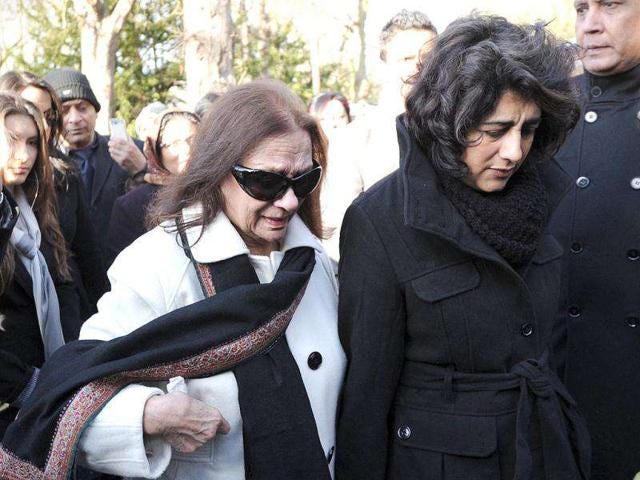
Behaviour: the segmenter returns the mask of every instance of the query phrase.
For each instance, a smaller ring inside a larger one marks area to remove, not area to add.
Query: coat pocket
[[[209,463],[213,461],[214,449],[214,440],[212,439],[193,452],[189,453],[183,453],[173,449],[172,452],[172,462],[202,463]]]
[[[540,265],[546,264],[563,256],[564,251],[560,243],[550,234],[545,234],[542,239],[538,248],[532,260],[533,263]]]
[[[389,479],[467,480],[481,480],[500,479],[500,471],[497,450],[497,432],[495,418],[491,416],[460,415],[427,411],[404,406],[396,406],[393,424]]]
[[[410,281],[417,296],[423,300],[432,303],[469,291],[477,287],[480,283],[480,274],[472,261],[467,261],[445,267],[426,273]]]

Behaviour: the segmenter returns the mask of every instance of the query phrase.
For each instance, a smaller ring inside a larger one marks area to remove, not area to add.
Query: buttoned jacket
[[[509,393],[490,394],[491,387],[464,393],[456,390],[453,375],[507,374],[519,362],[540,358],[549,347],[554,334],[556,313],[561,297],[561,247],[551,235],[542,236],[532,261],[517,272],[473,231],[440,189],[433,167],[409,134],[399,117],[400,169],[361,195],[347,211],[341,234],[339,322],[341,339],[349,360],[339,419],[336,474],[339,480],[485,478],[512,479],[515,466],[515,413],[518,400]],[[567,189],[567,177],[554,162],[548,161],[541,173],[547,194],[550,211]],[[561,478],[578,478],[574,472],[558,472],[552,458],[543,461],[534,455],[534,479],[545,469]],[[450,384],[428,380],[432,371],[443,372]],[[533,431],[528,440],[534,451],[540,447],[539,432]]]
[[[570,175],[573,182],[569,193],[560,205],[552,219],[550,230],[564,247],[568,279],[568,307],[562,312],[568,326],[565,380],[586,418],[593,441],[593,480],[624,480],[632,478],[640,469],[640,417],[637,412],[640,395],[640,237],[640,65],[631,70],[618,75],[599,77],[586,74],[576,78],[582,95],[582,113],[576,128],[556,156],[557,160]]]
[[[177,479],[185,478],[239,480],[244,479],[242,420],[238,403],[238,388],[233,371],[206,378],[187,380],[185,385],[189,394],[219,409],[231,426],[230,434],[218,436],[192,454],[179,454],[160,438],[144,437],[142,429],[142,416],[145,402],[150,396],[167,392],[167,385],[133,385],[126,387],[111,400],[87,428],[80,442],[83,460],[93,469],[126,477]],[[313,236],[297,215],[290,220],[282,248],[268,256],[248,256],[262,284],[271,281],[286,250],[301,246],[313,247],[316,252],[316,264],[304,296],[285,333],[289,347],[300,371],[314,415],[320,441],[333,471],[335,436],[335,412],[346,361],[337,335],[337,286],[330,261],[317,238]],[[141,236],[118,256],[108,274],[113,289],[98,302],[98,312],[84,324],[80,338],[105,340],[124,335],[163,314],[202,299],[203,295],[196,273],[180,244],[176,233],[166,231],[160,226]],[[249,253],[245,244],[227,217],[221,212],[213,222],[203,229],[196,227],[186,230],[194,259],[200,263],[210,263]],[[187,220],[199,212],[198,206],[183,211]]]

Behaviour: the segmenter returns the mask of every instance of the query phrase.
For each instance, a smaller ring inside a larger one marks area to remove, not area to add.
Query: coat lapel
[[[510,269],[513,269],[497,252],[483,241],[469,226],[438,185],[436,174],[430,162],[411,138],[404,122],[404,116],[399,116],[397,120],[398,139],[400,148],[400,166],[404,190],[404,211],[405,225],[434,234],[453,243],[462,250],[485,259],[497,262]],[[541,170],[541,178],[547,192],[549,216],[569,189],[571,182],[569,177],[555,160],[550,159]],[[544,257],[549,253],[555,255],[557,242],[551,242],[542,237],[535,256],[539,258]],[[550,245],[552,252],[545,252]]]
[[[94,173],[91,196],[91,205],[95,205],[100,194],[113,168],[119,168],[111,158],[108,152],[107,137],[98,136],[98,145],[95,152],[95,156],[93,164],[94,168]]]

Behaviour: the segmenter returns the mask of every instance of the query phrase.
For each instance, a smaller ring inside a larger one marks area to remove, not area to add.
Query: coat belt
[[[508,391],[513,390],[515,395],[508,399],[516,413],[516,434],[515,438],[516,464],[514,480],[528,480],[532,476],[533,460],[529,441],[530,435],[529,428],[534,407],[536,412],[542,439],[543,454],[545,459],[553,458],[556,466],[577,478],[588,479],[590,475],[590,462],[591,452],[590,439],[584,420],[577,410],[575,402],[558,377],[548,366],[548,356],[546,352],[540,359],[530,359],[522,361],[513,366],[509,373],[464,373],[455,371],[452,367],[441,367],[418,362],[409,361],[405,362],[401,380],[403,386],[442,391],[444,404],[452,405],[456,395],[466,392]],[[474,413],[487,415],[486,412],[465,412],[463,414]],[[456,410],[448,408],[449,413],[455,414]]]

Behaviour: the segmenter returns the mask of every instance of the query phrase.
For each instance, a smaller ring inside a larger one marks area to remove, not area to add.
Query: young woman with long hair
[[[60,312],[55,283],[71,282],[71,278],[66,247],[56,212],[56,199],[52,166],[47,157],[46,138],[41,112],[32,104],[10,94],[0,93],[0,174],[4,186],[11,192],[20,213],[10,238],[5,256],[0,267],[0,310],[2,317],[0,328],[0,436],[15,417],[22,402],[33,388],[39,367],[64,342],[60,320]]]
[[[95,312],[95,304],[107,288],[106,271],[93,227],[86,198],[80,178],[78,169],[72,160],[59,149],[59,141],[62,130],[62,112],[60,100],[54,90],[47,82],[28,72],[20,71],[9,71],[0,76],[0,91],[10,91],[33,103],[41,112],[44,118],[44,127],[46,135],[47,157],[51,164],[57,198],[57,208],[60,227],[70,253],[69,264],[73,282],[57,286],[63,322],[63,331],[66,341],[76,339],[83,321]]]

